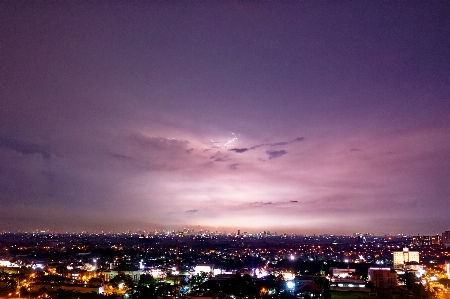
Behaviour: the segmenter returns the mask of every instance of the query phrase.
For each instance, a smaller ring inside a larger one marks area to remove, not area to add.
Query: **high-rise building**
[[[439,235],[431,236],[421,236],[417,235],[419,236],[413,236],[412,241],[412,245],[419,246],[441,245],[441,238]]]
[[[448,231],[446,231],[442,233],[442,243],[446,248],[450,247],[450,230]]]
[[[422,236],[422,244],[423,246],[427,246],[431,245],[431,237],[429,236]]]
[[[433,236],[431,238],[431,244],[434,245],[441,245],[441,236],[437,235]]]
[[[419,263],[419,252],[417,251],[411,251],[410,252],[408,248],[403,248],[403,251],[395,251],[393,254],[393,259],[394,269],[404,269],[405,263],[415,262]]]

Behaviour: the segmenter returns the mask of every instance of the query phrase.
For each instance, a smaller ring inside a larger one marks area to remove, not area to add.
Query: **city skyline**
[[[450,229],[450,87],[450,8],[446,3],[400,2],[255,2],[219,1],[214,3],[173,1],[169,2],[23,2],[3,1],[0,5],[1,75],[0,104],[0,230],[29,230],[36,228],[66,231],[111,231],[194,228],[224,231],[272,231],[303,234],[350,234],[355,233],[428,235],[439,234]]]

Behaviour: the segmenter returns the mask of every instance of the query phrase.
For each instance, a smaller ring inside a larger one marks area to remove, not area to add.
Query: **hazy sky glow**
[[[356,232],[426,234],[439,233],[450,228],[450,9],[448,2],[408,1],[254,1],[1,1],[0,9],[0,230],[28,230],[32,229],[109,231],[193,228],[256,232],[266,230],[279,232],[348,234]]]

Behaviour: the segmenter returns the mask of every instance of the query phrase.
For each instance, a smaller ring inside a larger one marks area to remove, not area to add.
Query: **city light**
[[[293,281],[287,281],[286,284],[287,288],[290,289],[294,289],[295,287],[295,282]]]

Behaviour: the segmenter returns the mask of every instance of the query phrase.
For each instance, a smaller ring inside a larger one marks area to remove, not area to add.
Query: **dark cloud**
[[[229,168],[233,170],[236,170],[238,165],[240,164],[232,164],[228,166],[230,167]]]
[[[290,144],[296,142],[302,141],[306,138],[302,137],[299,137],[289,141],[284,141],[272,143],[264,143],[252,146],[249,148],[239,148],[229,149],[238,153],[242,153],[245,152],[249,150],[253,150],[264,146],[282,146]]]
[[[263,146],[266,144],[260,144],[258,145],[256,145],[249,148],[251,149],[255,149]]]
[[[354,148],[352,148],[351,151],[360,151],[360,149]]]
[[[290,144],[296,142],[302,141],[306,138],[302,137],[297,137],[299,138],[296,138],[290,141],[286,141],[274,143],[268,144],[266,145],[275,146],[281,146]]]
[[[192,209],[190,210],[186,210],[185,213],[196,213],[200,211],[197,209]]]
[[[214,155],[209,158],[211,159],[215,159],[219,158],[221,154],[220,151],[217,151]]]
[[[219,151],[217,151],[216,154],[212,155],[209,159],[214,159],[214,161],[220,162],[224,162],[228,160],[229,159],[225,159],[229,156],[227,155],[225,155]]]
[[[280,150],[278,151],[267,151],[265,152],[269,155],[269,159],[274,159],[286,154],[287,152],[284,150]]]
[[[241,153],[245,152],[249,150],[248,148],[232,148],[234,149],[230,149],[230,151],[235,151],[237,153]]]
[[[34,154],[41,154],[44,160],[48,160],[50,158],[51,152],[46,149],[42,146],[13,138],[5,136],[0,136],[0,147],[2,147],[14,150],[17,152],[27,155]]]
[[[280,146],[289,144],[289,142],[280,142],[276,143],[268,144],[271,146]]]
[[[298,201],[296,200],[291,200],[290,203],[298,203]]]

